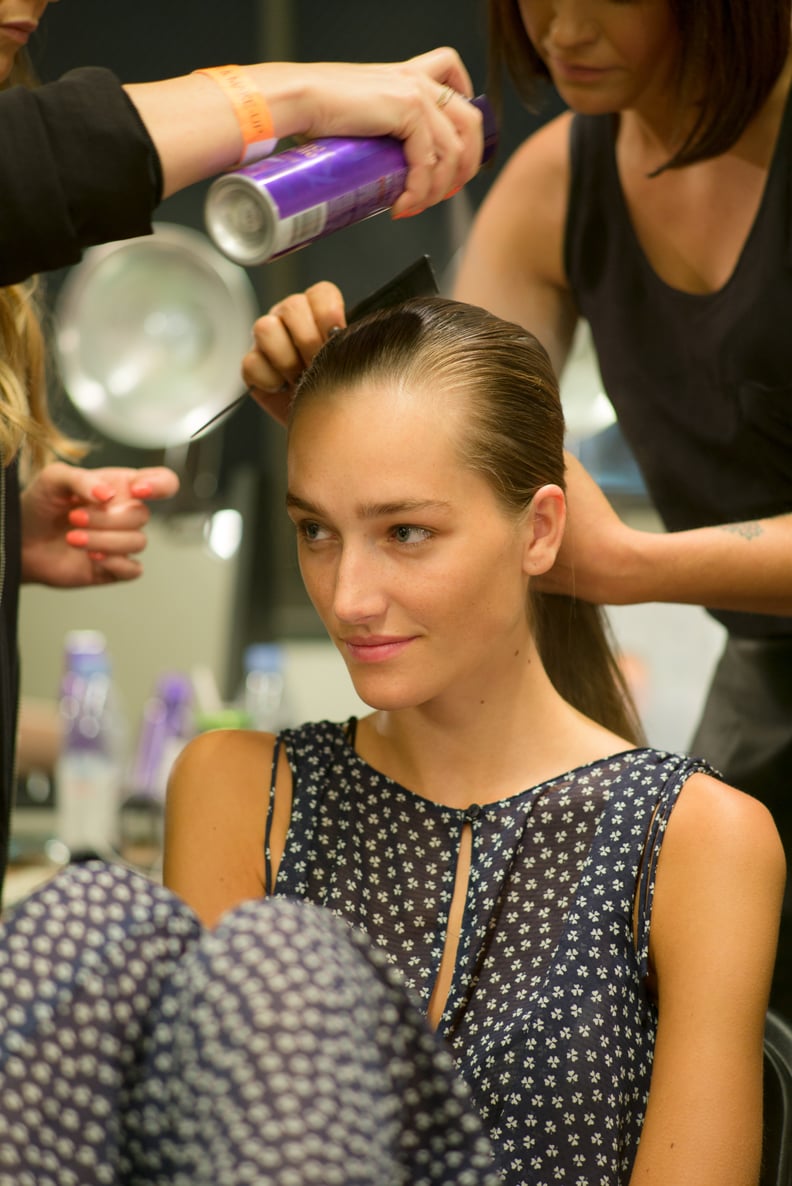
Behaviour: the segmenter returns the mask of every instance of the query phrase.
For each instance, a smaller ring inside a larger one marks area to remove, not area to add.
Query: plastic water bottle
[[[114,850],[117,841],[122,765],[121,745],[123,736],[105,637],[98,631],[75,631],[66,635],[65,662],[59,698],[63,729],[61,751],[55,765],[56,817],[57,838],[67,848],[72,859],[92,855],[107,856]]]
[[[276,732],[289,723],[285,693],[285,658],[283,649],[278,643],[257,643],[247,647],[243,655],[244,677],[241,704],[251,728],[269,732]]]
[[[192,683],[188,675],[176,672],[162,674],[157,681],[154,694],[145,703],[136,756],[131,776],[131,789],[156,801],[164,802],[168,777],[174,760],[194,732],[192,707],[193,695]]]
[[[192,682],[189,676],[175,672],[162,674],[157,682],[154,693],[144,705],[137,749],[121,807],[120,844],[122,855],[132,863],[149,868],[159,861],[162,849],[164,808],[168,778],[174,761],[183,747],[195,732]]]

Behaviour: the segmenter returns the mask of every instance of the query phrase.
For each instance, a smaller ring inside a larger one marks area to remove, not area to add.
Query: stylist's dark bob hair
[[[700,116],[677,152],[656,171],[681,167],[722,154],[734,144],[764,102],[783,68],[789,50],[792,19],[792,0],[666,0],[680,33],[682,55],[679,65],[679,100],[685,104],[692,95],[700,104]],[[505,68],[522,100],[534,108],[537,98],[537,81],[550,77],[546,66],[528,38],[521,18],[518,0],[489,0],[489,93],[498,99],[502,73]]]

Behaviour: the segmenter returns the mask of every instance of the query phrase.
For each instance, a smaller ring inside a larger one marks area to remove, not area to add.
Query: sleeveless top
[[[622,191],[615,154],[615,122],[611,116],[574,116],[570,142],[571,183],[564,246],[566,275],[581,316],[590,323],[604,385],[658,511],[668,529],[678,530],[772,516],[792,510],[792,335],[789,324],[792,289],[792,97],[788,99],[761,204],[734,271],[724,287],[711,294],[692,294],[670,287],[654,272],[635,234]],[[792,633],[792,617],[712,612],[733,633],[751,638]]]
[[[697,760],[640,748],[579,768],[503,800],[462,810],[434,804],[376,771],[355,752],[345,725],[325,721],[284,731],[277,742],[273,772],[284,744],[293,778],[293,804],[286,846],[272,893],[312,900],[361,927],[402,972],[422,1012],[426,1013],[444,946],[462,828],[472,828],[471,870],[453,981],[439,1027],[469,1088],[496,1151],[503,1180],[510,1185],[612,1184],[628,1182],[641,1130],[649,1085],[656,1028],[656,1009],[645,988],[654,874],[667,820],[686,778],[705,766]],[[269,842],[275,784],[272,780],[267,831],[266,870],[272,869]],[[637,952],[633,939],[633,906],[639,904]]]

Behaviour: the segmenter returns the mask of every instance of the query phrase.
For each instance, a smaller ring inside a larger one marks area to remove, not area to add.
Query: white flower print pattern
[[[469,821],[473,835],[472,863],[454,979],[439,1027],[472,1094],[497,1153],[505,1184],[608,1186],[628,1182],[643,1121],[656,1031],[656,1010],[644,987],[655,868],[668,816],[687,777],[708,767],[699,761],[646,748],[631,750],[580,768],[502,801],[462,811],[434,804],[375,771],[356,754],[346,725],[322,722],[282,733],[294,781],[291,822],[274,892],[322,904],[362,929],[403,973],[424,1012],[428,1006],[445,941],[461,828]],[[633,942],[633,906],[639,902],[639,950]]]
[[[428,1186],[498,1186],[489,1143],[449,1052],[424,1023],[398,971],[364,934],[313,904],[280,898],[245,902],[208,932],[173,894],[125,868],[92,863],[72,866],[11,911],[0,927],[0,1186]]]

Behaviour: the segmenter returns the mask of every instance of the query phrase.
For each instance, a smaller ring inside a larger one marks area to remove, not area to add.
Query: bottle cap
[[[64,645],[64,662],[66,670],[85,675],[109,672],[110,664],[105,635],[101,631],[89,630],[76,630],[67,632]]]
[[[281,671],[284,664],[283,648],[277,643],[258,643],[247,646],[243,658],[243,664],[246,673],[258,670]]]
[[[250,729],[250,718],[248,713],[240,709],[230,707],[207,713],[199,713],[196,717],[196,730],[201,733],[219,729]]]

